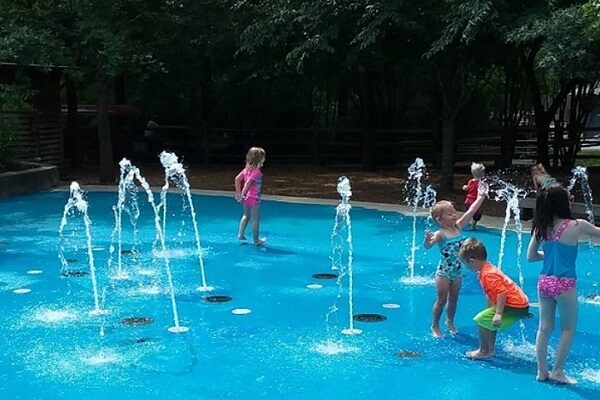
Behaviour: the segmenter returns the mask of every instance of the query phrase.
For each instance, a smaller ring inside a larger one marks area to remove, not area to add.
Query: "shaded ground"
[[[366,172],[354,167],[329,166],[325,167],[307,166],[284,166],[267,164],[263,169],[264,175],[263,194],[332,199],[339,199],[336,189],[338,176],[345,175],[351,180],[353,194],[352,199],[358,201],[398,204],[404,204],[404,185],[407,174],[406,169],[393,169],[374,172]],[[200,165],[186,166],[191,187],[195,189],[204,189],[234,191],[233,179],[242,167],[241,165],[198,166]],[[99,183],[97,169],[93,168],[65,171],[62,178],[67,183],[76,179],[82,186]],[[462,211],[464,193],[461,188],[471,177],[466,174],[456,174],[455,179],[455,190],[451,193],[443,192],[438,194],[438,199],[447,199],[454,202],[458,210]],[[164,170],[157,164],[137,164],[142,173],[152,186],[161,186],[164,182]],[[505,212],[505,204],[486,200],[482,210],[485,215],[503,216]],[[530,185],[529,176],[525,172],[522,176],[510,175],[506,177],[523,185]],[[439,188],[440,181],[438,171],[431,171],[430,178],[425,182]],[[600,190],[600,171],[591,173],[592,189]],[[557,178],[564,182],[568,177],[557,174]]]

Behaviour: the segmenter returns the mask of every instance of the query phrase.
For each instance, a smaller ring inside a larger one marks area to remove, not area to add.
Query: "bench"
[[[533,210],[535,210],[536,204],[536,198],[527,197],[519,200],[519,207],[521,210],[522,215],[533,215]],[[586,207],[585,203],[573,202],[572,201],[571,206],[572,213],[578,215],[583,215],[587,216]],[[600,205],[596,204],[593,204],[593,214],[596,222],[600,221]]]

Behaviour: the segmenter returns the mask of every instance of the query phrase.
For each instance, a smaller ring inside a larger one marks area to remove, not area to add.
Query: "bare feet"
[[[539,371],[539,369],[536,376],[536,380],[540,382],[546,381],[549,379],[549,375],[548,371]]]
[[[447,320],[445,323],[451,334],[456,334],[458,333],[458,329],[457,329],[452,321]]]
[[[246,241],[248,239],[243,235],[238,235],[238,240],[242,241]]]
[[[469,351],[465,353],[465,356],[473,360],[482,360],[491,358],[495,356],[495,352],[483,352],[479,349],[477,350]]]
[[[577,384],[577,380],[574,379],[567,376],[563,373],[559,373],[553,372],[548,376],[550,380],[556,383],[570,385]]]
[[[259,246],[266,244],[267,239],[265,238],[259,238],[258,240],[254,242],[254,245]]]
[[[443,338],[443,335],[439,327],[440,326],[431,326],[431,332],[434,337],[439,338]]]

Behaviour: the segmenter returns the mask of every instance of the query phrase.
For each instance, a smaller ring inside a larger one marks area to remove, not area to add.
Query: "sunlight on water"
[[[104,364],[115,363],[120,361],[120,356],[114,352],[110,351],[101,350],[98,354],[90,357],[83,357],[82,360],[84,363],[92,365],[99,365]]]
[[[184,249],[173,249],[171,250],[167,250],[166,252],[161,250],[154,250],[152,253],[154,258],[164,258],[165,256],[169,258],[170,259],[179,259],[186,258],[196,252]]]
[[[583,370],[581,374],[581,377],[586,380],[593,382],[593,383],[600,384],[600,369],[596,369],[588,368],[584,370]]]
[[[411,277],[404,277],[400,279],[400,283],[407,285],[414,286],[427,286],[434,285],[435,281],[433,277],[429,276],[413,276]]]
[[[78,317],[73,311],[65,310],[55,310],[43,309],[38,311],[38,312],[34,314],[34,319],[46,323],[56,323],[65,321],[70,320],[74,320]]]
[[[16,289],[28,286],[35,282],[35,278],[27,276],[21,276],[16,273],[12,272],[0,272],[0,282],[2,282],[6,285],[4,289],[11,290]]]
[[[137,274],[143,276],[153,276],[157,274],[157,271],[152,269],[140,269],[136,271]]]
[[[133,295],[156,295],[160,294],[164,292],[161,288],[160,286],[155,285],[153,286],[141,286],[132,290],[131,293]]]
[[[256,270],[264,268],[264,264],[258,262],[252,261],[244,261],[242,262],[238,262],[234,264],[237,267],[245,268],[250,269],[256,269]]]
[[[502,345],[504,351],[514,357],[525,360],[534,360],[535,356],[535,344],[527,342],[517,342],[509,339],[503,342]]]
[[[317,343],[313,350],[321,354],[328,355],[335,355],[351,353],[355,353],[359,351],[359,347],[349,346],[341,342],[327,341],[325,342]]]
[[[594,295],[596,296],[581,297],[579,298],[580,302],[584,302],[584,303],[596,305],[600,305],[600,295]]]

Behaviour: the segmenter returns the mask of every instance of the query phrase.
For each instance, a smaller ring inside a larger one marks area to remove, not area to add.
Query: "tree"
[[[493,67],[486,56],[489,52],[486,24],[492,17],[492,6],[490,1],[458,1],[452,0],[438,5],[442,11],[439,25],[444,27],[438,39],[434,41],[426,54],[431,63],[437,91],[440,95],[438,111],[430,104],[429,111],[440,121],[442,138],[441,175],[442,189],[452,192],[454,185],[455,146],[457,117],[469,100],[474,90],[484,85],[490,75],[490,71]],[[433,100],[431,104],[437,103]]]
[[[549,133],[551,124],[555,126],[555,140],[561,142],[563,133],[558,129],[572,123],[575,129],[569,129],[571,138],[577,141],[581,133],[583,113],[578,116],[572,115],[569,121],[561,120],[557,113],[561,107],[564,108],[569,96],[573,101],[580,97],[583,91],[595,86],[600,72],[600,35],[598,29],[600,22],[600,9],[594,1],[549,2],[546,7],[537,7],[508,32],[507,39],[521,50],[522,63],[530,90],[535,116],[537,139],[537,158],[545,164],[549,164]],[[569,162],[575,161],[571,155]]]

